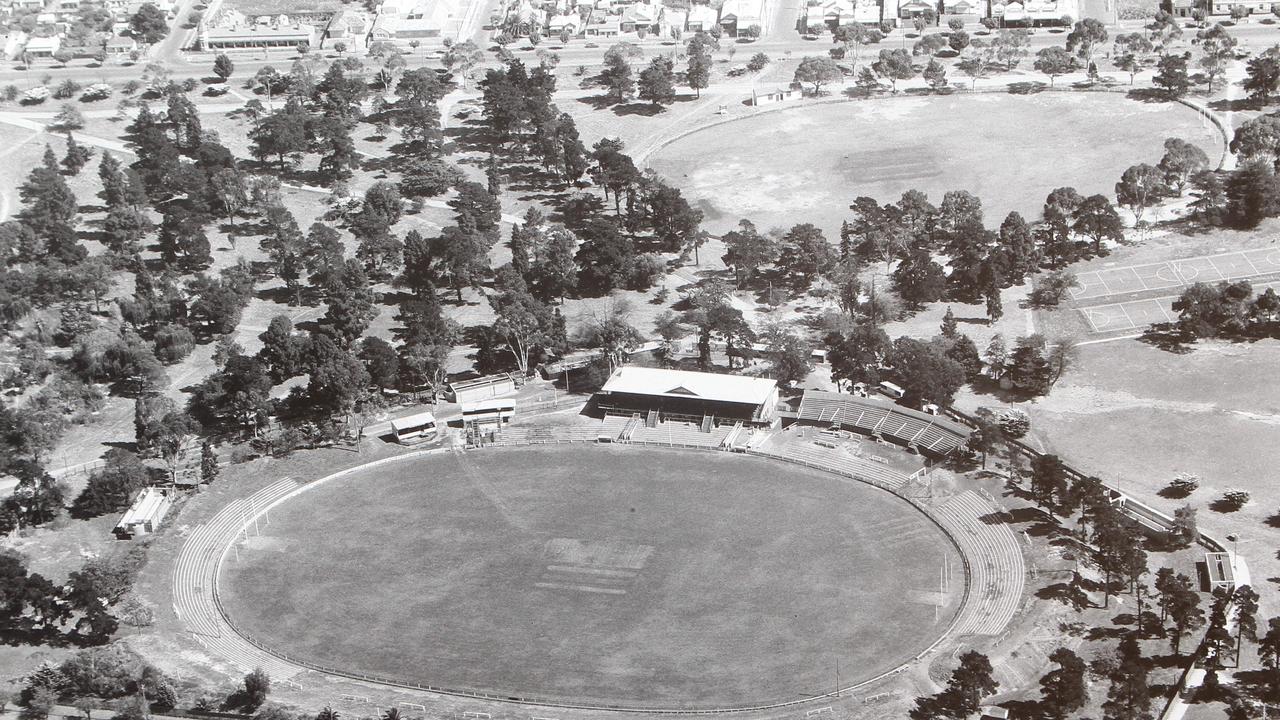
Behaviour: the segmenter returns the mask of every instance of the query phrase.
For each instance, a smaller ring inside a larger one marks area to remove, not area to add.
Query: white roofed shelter
[[[609,412],[655,412],[666,415],[693,417],[712,416],[718,420],[740,421],[755,424],[770,424],[774,421],[778,399],[778,388],[775,380],[733,375],[629,366],[617,368],[601,389],[597,399],[599,406]]]
[[[155,532],[159,527],[172,502],[167,492],[155,487],[148,487],[143,489],[115,527],[114,532],[118,537],[127,538]]]
[[[438,434],[438,424],[432,412],[422,412],[413,415],[392,419],[391,424],[394,437],[399,444],[408,445],[424,442],[434,439]]]

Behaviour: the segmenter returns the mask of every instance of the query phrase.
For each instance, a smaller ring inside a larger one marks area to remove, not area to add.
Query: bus
[[[400,418],[393,419],[391,423],[393,434],[398,443],[404,445],[410,445],[429,441],[435,439],[439,432],[437,421],[431,412],[424,412]]]
[[[894,399],[900,399],[905,396],[905,392],[900,386],[888,381],[883,381],[879,383],[879,388],[880,392]]]
[[[514,417],[516,409],[516,402],[511,399],[499,398],[461,404],[462,419],[464,426],[470,426],[474,424],[495,424],[502,426],[510,423]]]

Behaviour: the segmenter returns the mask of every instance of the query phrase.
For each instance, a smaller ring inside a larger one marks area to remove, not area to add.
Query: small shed
[[[156,532],[172,503],[172,499],[167,491],[154,487],[147,487],[140,492],[134,502],[124,514],[113,531],[121,540]]]
[[[393,435],[398,443],[404,445],[411,445],[429,441],[438,436],[438,424],[432,412],[422,412],[400,418],[396,418],[391,421]]]

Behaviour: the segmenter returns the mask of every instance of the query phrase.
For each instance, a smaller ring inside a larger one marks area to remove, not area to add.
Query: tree
[[[1114,49],[1111,58],[1115,67],[1130,73],[1130,84],[1133,85],[1136,74],[1142,71],[1154,61],[1154,48],[1147,36],[1141,33],[1136,32],[1128,34],[1120,34],[1115,38]]]
[[[1163,89],[1167,97],[1175,100],[1184,96],[1189,90],[1192,84],[1188,73],[1187,62],[1186,58],[1180,55],[1163,55],[1157,63],[1157,72],[1152,81],[1153,85]]]
[[[892,275],[894,286],[904,301],[914,308],[918,308],[941,299],[946,289],[946,277],[942,267],[934,261],[928,251],[922,248],[916,248],[911,250],[904,256]]]
[[[271,689],[271,677],[261,668],[256,668],[251,672],[245,675],[243,680],[246,705],[251,709],[261,706],[265,701]]]
[[[78,213],[78,202],[59,171],[56,159],[49,153],[52,163],[47,159],[43,165],[35,167],[19,190],[19,195],[23,202],[23,208],[16,216],[44,245],[44,256],[55,258],[68,265],[76,265],[88,255],[87,251],[78,241],[75,229]]]
[[[661,56],[653,59],[647,68],[641,71],[638,86],[638,94],[640,98],[658,106],[671,104],[675,98],[675,78],[671,59]]]
[[[1197,34],[1202,52],[1199,63],[1201,68],[1205,71],[1208,78],[1208,90],[1212,92],[1216,78],[1224,74],[1228,65],[1234,57],[1237,41],[1232,38],[1221,23],[1215,23],[1211,28],[1201,31]]]
[[[794,81],[798,83],[807,83],[811,85],[811,94],[816,95],[820,94],[822,86],[841,79],[841,72],[835,61],[828,57],[808,56],[801,60],[794,73]]]
[[[1086,68],[1092,64],[1095,49],[1107,41],[1108,35],[1105,25],[1099,20],[1092,18],[1086,18],[1075,23],[1073,30],[1067,37],[1066,52],[1074,52],[1081,62]]]
[[[1280,618],[1271,618],[1268,622],[1267,631],[1258,642],[1258,650],[1260,659],[1269,672],[1268,680],[1272,694],[1280,687]]]
[[[950,406],[955,394],[965,381],[965,368],[945,355],[945,347],[941,343],[921,341],[906,337],[900,337],[894,341],[886,357],[887,363],[892,366],[894,379],[905,391],[904,402],[908,404],[931,403]]]
[[[712,60],[709,52],[690,52],[686,72],[686,81],[690,87],[695,90],[696,97],[700,97],[701,90],[709,87]]]
[[[176,482],[179,468],[183,466],[183,461],[188,451],[192,448],[195,438],[201,430],[199,423],[186,412],[174,410],[165,415],[161,422],[156,444],[160,455],[167,465],[171,482]]]
[[[206,484],[210,484],[217,479],[220,471],[217,456],[212,443],[208,440],[203,440],[201,447],[200,482]]]
[[[1050,717],[1059,720],[1063,720],[1087,704],[1089,696],[1086,677],[1087,665],[1076,653],[1064,647],[1060,647],[1050,654],[1049,659],[1058,666],[1042,677],[1040,681],[1042,696],[1042,703]]]
[[[932,60],[937,53],[948,47],[947,38],[940,34],[930,34],[923,36],[914,43],[912,50],[913,55],[928,55]]]
[[[989,45],[980,41],[974,41],[957,66],[962,71],[971,78],[971,89],[976,88],[976,80],[987,77],[995,58],[994,49]]]
[[[455,42],[447,49],[442,61],[446,69],[460,77],[462,87],[466,89],[466,81],[472,69],[483,60],[483,53],[472,41],[468,40],[460,43]]]
[[[790,386],[800,382],[812,371],[811,348],[805,340],[782,324],[773,324],[765,328],[762,337],[766,345],[766,354],[770,362],[770,376],[784,386]]]
[[[281,171],[287,170],[287,161],[295,161],[309,148],[309,139],[307,133],[306,112],[300,109],[291,110],[287,108],[264,118],[248,133],[252,144],[251,151],[256,158],[263,162],[270,157],[277,158]]]
[[[1075,57],[1064,48],[1056,46],[1051,46],[1038,51],[1034,65],[1035,69],[1050,77],[1052,87],[1057,76],[1067,74],[1077,69]]]
[[[782,273],[799,289],[806,289],[816,277],[825,271],[833,263],[834,259],[829,243],[820,229],[808,222],[791,227],[781,238],[781,249],[777,264]]]
[[[234,64],[230,57],[224,53],[219,53],[215,58],[213,66],[213,73],[224,82],[234,73]]]
[[[1029,53],[1030,38],[1026,29],[1005,29],[1000,32],[993,42],[996,52],[996,59],[1005,65],[1007,70],[1014,70],[1017,66]]]
[[[1149,669],[1149,662],[1143,655],[1135,635],[1131,634],[1125,636],[1119,643],[1119,661],[1110,678],[1107,700],[1103,703],[1104,717],[1110,720],[1149,720],[1151,701],[1147,678]]]
[[[1109,253],[1103,245],[1104,242],[1120,243],[1124,241],[1123,222],[1109,199],[1105,195],[1097,194],[1084,199],[1077,208],[1072,229],[1075,233],[1090,238],[1093,243],[1093,254],[1099,256],[1104,256]]]
[[[969,47],[971,40],[967,32],[960,30],[954,30],[948,34],[948,46],[957,53],[962,53],[965,49]]]
[[[940,91],[948,86],[945,67],[935,58],[930,58],[930,60],[922,72],[922,77],[934,91]]]
[[[92,151],[78,144],[69,131],[66,135],[66,153],[61,164],[68,174],[74,176],[78,174],[92,157]]]
[[[1280,163],[1280,119],[1270,115],[1264,115],[1246,121],[1236,128],[1229,149],[1244,160],[1253,160],[1264,161],[1274,164]]]
[[[141,5],[129,21],[130,30],[135,38],[147,45],[154,44],[165,38],[169,30],[169,23],[164,13],[155,4],[148,2]]]
[[[894,50],[881,50],[878,59],[872,65],[872,69],[877,75],[890,81],[893,94],[897,92],[896,85],[897,81],[910,79],[915,76],[916,71],[912,63],[910,54],[904,49],[896,49]]]
[[[995,693],[999,684],[993,677],[993,670],[989,660],[985,655],[972,650],[960,655],[960,665],[954,670],[945,689],[941,692],[942,703],[951,717],[965,717],[977,713],[983,699]]]
[[[1246,75],[1243,86],[1251,98],[1261,106],[1265,106],[1271,97],[1280,87],[1280,58],[1270,53],[1265,53],[1249,59],[1246,64]]]
[[[1128,167],[1114,187],[1118,203],[1127,208],[1133,213],[1136,222],[1141,222],[1145,210],[1157,201],[1165,188],[1163,172],[1152,166],[1144,163]]]
[[[1208,169],[1209,160],[1204,151],[1197,146],[1178,138],[1167,138],[1164,143],[1165,153],[1157,167],[1165,174],[1166,183],[1181,197],[1185,187],[1193,176]]]
[[[1032,336],[1024,338],[1020,338],[1008,359],[1007,374],[1015,388],[1034,396],[1046,393],[1049,386],[1050,369],[1044,355],[1044,342],[1042,337]]]
[[[1225,189],[1228,212],[1236,223],[1244,227],[1255,227],[1265,218],[1280,215],[1280,178],[1277,177],[1272,163],[1256,161],[1242,162],[1230,177]]]
[[[722,239],[726,248],[726,253],[721,257],[725,264],[733,268],[736,286],[740,288],[744,282],[750,281],[760,268],[774,261],[778,253],[777,245],[769,236],[759,233],[753,223],[746,219],[741,219],[737,229],[725,233]]]
[[[1030,490],[1031,495],[1038,505],[1052,514],[1058,506],[1065,501],[1069,488],[1065,467],[1057,455],[1047,454],[1032,458]]]
[[[608,90],[608,97],[614,103],[623,103],[630,99],[635,90],[635,82],[630,65],[623,54],[614,54],[606,57],[605,67],[600,76],[602,83]]]

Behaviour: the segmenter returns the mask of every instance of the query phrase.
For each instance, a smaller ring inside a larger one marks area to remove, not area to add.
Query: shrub
[[[195,342],[193,334],[185,327],[175,324],[167,324],[155,332],[155,354],[158,360],[166,364],[172,364],[180,361],[189,355],[194,348]]]

